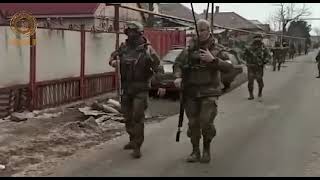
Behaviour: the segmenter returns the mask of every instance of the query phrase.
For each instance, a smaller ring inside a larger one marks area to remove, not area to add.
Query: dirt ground
[[[46,169],[55,166],[64,159],[76,153],[78,150],[87,149],[106,142],[124,134],[125,130],[124,123],[120,121],[109,120],[99,123],[93,119],[88,119],[89,117],[82,114],[77,108],[86,106],[82,104],[66,108],[60,108],[61,115],[53,118],[37,119],[34,118],[19,122],[15,122],[8,120],[0,120],[0,166],[4,165],[6,169],[0,169],[0,177],[7,176],[38,176]],[[151,97],[149,99],[149,107],[146,111],[146,124],[159,122],[179,112],[179,101],[175,100],[176,94],[171,94],[162,99]],[[241,74],[232,85],[231,89],[235,88],[246,81],[246,74]]]
[[[93,119],[87,120],[88,118],[78,111],[77,107],[69,108],[65,109],[61,116],[55,118],[43,119],[30,119],[20,122],[15,122],[8,120],[0,120],[0,164],[5,166],[5,170],[0,170],[0,176],[33,176],[49,166],[53,166],[57,161],[62,159],[75,153],[77,150],[89,148],[112,139],[125,133],[125,128],[124,123],[111,120],[106,121],[98,125]],[[151,123],[160,121],[164,119],[168,116],[177,114],[179,105],[177,101],[170,100],[169,98],[163,99],[156,99],[150,98],[149,107],[147,111],[147,118],[146,123]]]

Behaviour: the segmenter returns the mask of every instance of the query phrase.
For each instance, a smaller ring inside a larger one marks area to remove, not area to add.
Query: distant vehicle
[[[177,56],[183,51],[184,47],[173,47],[161,60],[160,65],[160,69],[159,74],[157,74],[159,80],[156,80],[154,77],[151,82],[151,91],[156,91],[160,86],[166,89],[167,93],[180,91],[178,87],[177,89],[174,84],[175,77],[173,74],[173,65]],[[234,69],[232,72],[228,73],[221,73],[221,77],[224,88],[223,90],[227,90],[230,86],[232,82],[239,73],[240,75],[243,71],[241,58],[240,60],[238,56],[237,52],[232,50],[227,50],[229,51],[226,51],[229,58],[228,62],[230,62],[234,65]]]

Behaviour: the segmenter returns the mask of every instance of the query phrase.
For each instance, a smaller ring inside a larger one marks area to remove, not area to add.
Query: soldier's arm
[[[266,48],[264,50],[264,57],[265,61],[264,64],[270,63],[271,59],[271,55],[270,51]]]
[[[112,66],[112,63],[116,60],[118,60],[118,57],[120,53],[119,53],[121,48],[125,45],[122,43],[119,48],[119,49],[116,50],[111,53],[109,60],[109,65]]]
[[[151,67],[155,73],[157,73],[159,69],[160,62],[160,58],[159,56],[154,49],[154,47],[153,49],[150,45],[148,49],[151,61]]]
[[[320,49],[316,57],[316,61],[319,62],[320,60]]]
[[[109,60],[109,62],[108,62],[111,67],[112,65],[112,63],[116,60],[118,55],[118,51],[116,49],[115,51],[111,53]]]
[[[213,62],[208,63],[209,67],[210,68],[218,70],[224,73],[228,73],[229,72],[233,69],[233,65],[230,63],[229,63],[225,61],[230,59],[229,58],[225,52],[221,51],[217,54],[217,55],[213,61]],[[214,54],[213,52],[212,54]]]
[[[217,65],[217,66],[220,71],[224,73],[229,73],[231,70],[232,72],[233,66],[232,64],[225,61],[221,59],[219,59],[216,61]]]
[[[188,55],[187,51],[189,50],[185,49],[177,56],[177,57],[174,63],[173,68],[174,76],[177,78],[181,78],[182,76],[182,69],[185,63],[185,61],[187,58],[187,53]]]

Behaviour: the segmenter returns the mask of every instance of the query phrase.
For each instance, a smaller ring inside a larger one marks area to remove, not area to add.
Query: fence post
[[[119,29],[119,12],[120,6],[119,4],[115,4],[114,7],[115,11],[114,18],[115,16],[114,22],[114,26],[116,34],[116,42],[115,49],[118,49],[119,47],[119,32],[120,34]],[[117,67],[115,71],[115,82],[118,98],[119,96],[119,101],[121,101],[120,94],[121,96],[121,83],[119,79],[120,77],[120,69]]]
[[[34,34],[30,35],[30,60],[29,85],[30,92],[31,98],[30,103],[29,110],[33,110],[33,109],[37,108],[37,97],[36,78],[36,31]]]
[[[81,54],[81,64],[80,68],[81,66],[80,73],[80,96],[82,100],[85,96],[86,89],[85,82],[85,76],[84,78],[85,74],[85,26],[83,23],[81,26],[80,38],[81,36],[81,52],[80,50]]]

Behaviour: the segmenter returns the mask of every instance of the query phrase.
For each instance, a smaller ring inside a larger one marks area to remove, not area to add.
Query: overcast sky
[[[220,12],[234,12],[242,16],[247,19],[252,20],[256,19],[263,23],[268,23],[268,20],[270,16],[271,15],[275,12],[276,12],[279,7],[276,5],[280,3],[214,3],[214,6],[218,5],[219,7],[220,5]],[[310,10],[312,14],[308,17],[313,18],[320,18],[320,3],[305,3],[306,5]],[[193,3],[193,6],[195,10],[199,14],[203,12],[203,10],[207,8],[207,3]],[[307,22],[312,25],[312,28],[316,27],[320,28],[320,20],[312,20],[308,21]],[[190,3],[181,3],[184,5],[190,8],[191,10],[191,6]],[[303,3],[295,3],[297,7],[301,7]],[[315,35],[314,31],[311,31],[310,35]],[[210,9],[211,11],[211,6]]]

